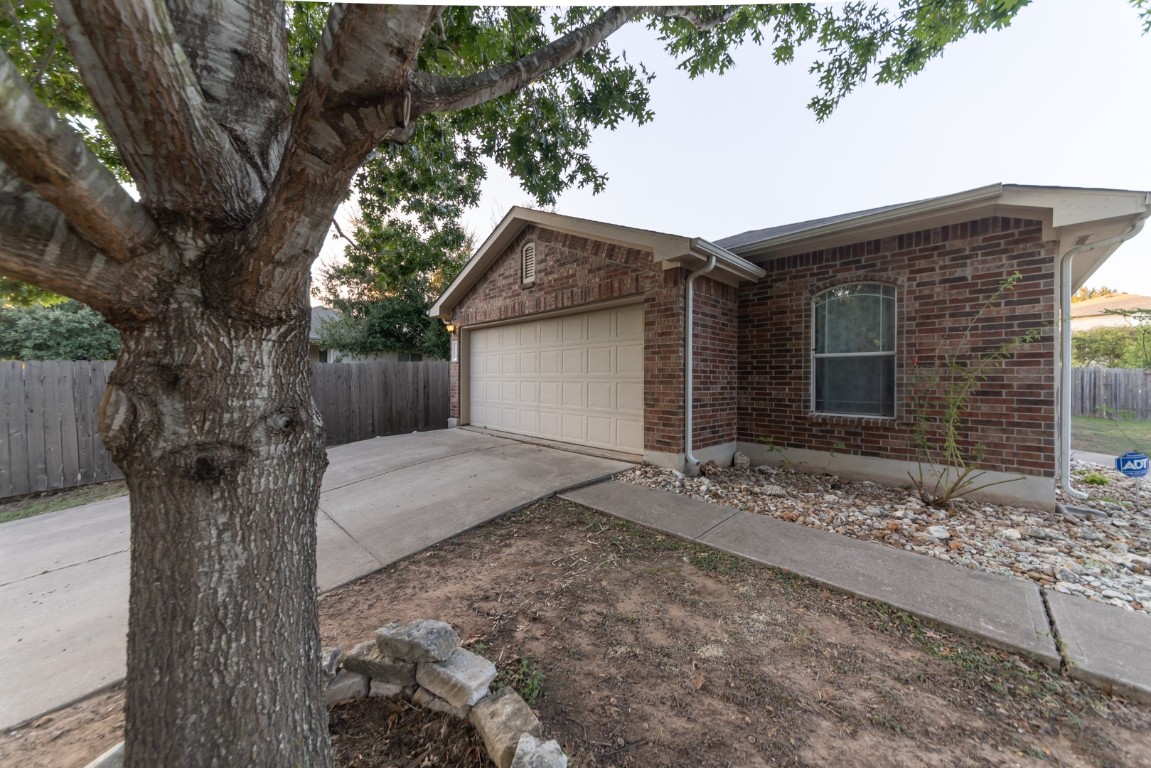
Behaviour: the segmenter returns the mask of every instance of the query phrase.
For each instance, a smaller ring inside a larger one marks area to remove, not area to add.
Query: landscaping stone
[[[342,655],[342,649],[337,646],[335,647],[325,647],[321,649],[321,671],[326,677],[330,679],[335,677],[339,669],[339,665]]]
[[[713,473],[707,478],[684,478],[656,467],[640,466],[618,474],[617,479],[675,493],[692,498],[885,545],[983,571],[1026,578],[1042,587],[1141,613],[1151,612],[1151,566],[1146,559],[1151,547],[1151,515],[1135,509],[1134,484],[1110,468],[1072,461],[1072,475],[1099,474],[1109,481],[1102,490],[1084,489],[1101,496],[1076,503],[1099,514],[1083,516],[957,498],[946,511],[932,508],[905,490],[863,481],[844,481],[833,475],[808,474],[781,467],[757,467],[753,472],[732,468]]]
[[[451,715],[459,719],[467,719],[472,707],[456,707],[422,687],[416,690],[412,697],[413,703],[432,711]]]
[[[504,687],[494,694],[482,700],[473,707],[469,718],[483,740],[491,758],[499,768],[510,768],[520,743],[520,738],[525,732],[538,737],[542,731],[539,720],[520,696],[510,687]]]
[[[416,679],[420,685],[457,707],[472,706],[486,695],[490,684],[497,674],[495,665],[489,660],[458,647],[444,662],[422,662],[417,665]]]
[[[748,470],[750,467],[750,458],[741,452],[737,451],[733,456],[733,468],[740,470]]]
[[[376,640],[381,656],[417,662],[439,662],[448,659],[459,646],[459,636],[448,623],[440,621],[422,619],[403,624],[392,622],[376,631]]]
[[[355,646],[344,659],[344,668],[364,675],[375,681],[385,682],[400,687],[415,684],[415,662],[382,656],[377,642],[369,641]]]
[[[329,683],[325,692],[325,700],[327,705],[333,705],[364,698],[367,694],[368,688],[368,679],[363,675],[346,670],[342,670]]]
[[[381,698],[396,699],[401,697],[404,691],[404,686],[373,679],[370,683],[368,696],[372,698]]]
[[[568,764],[568,757],[562,750],[557,741],[553,740],[542,742],[530,733],[523,733],[520,739],[510,768],[565,768]]]

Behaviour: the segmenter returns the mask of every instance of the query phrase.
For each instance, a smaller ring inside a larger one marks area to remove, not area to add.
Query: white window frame
[[[897,418],[899,403],[898,373],[897,356],[899,345],[899,290],[896,286],[877,280],[859,280],[837,284],[825,289],[814,295],[811,300],[810,357],[810,370],[809,395],[810,413],[822,416],[832,416],[857,419],[876,419],[893,420]],[[892,352],[837,353],[817,353],[816,346],[817,306],[821,297],[834,290],[856,285],[874,285],[891,289],[894,304],[892,338]],[[852,358],[873,357],[889,357],[893,359],[893,375],[897,380],[893,382],[892,415],[876,414],[846,413],[816,410],[817,375],[817,359]]]

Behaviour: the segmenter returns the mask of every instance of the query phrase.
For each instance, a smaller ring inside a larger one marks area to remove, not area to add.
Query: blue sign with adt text
[[[1148,455],[1138,452],[1128,452],[1116,458],[1115,465],[1117,470],[1127,476],[1133,478],[1140,478],[1148,475],[1149,463]]]

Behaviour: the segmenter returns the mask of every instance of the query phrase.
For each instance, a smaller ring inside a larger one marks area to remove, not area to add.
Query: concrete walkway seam
[[[26,575],[8,582],[0,583],[0,587],[4,587],[17,584],[24,581],[40,577],[48,574],[57,573],[68,569],[90,564],[106,558],[111,557],[129,552],[129,549],[123,549],[101,555],[97,557],[82,561],[71,563],[55,568],[46,569],[37,573]]]
[[[367,476],[321,491],[325,494],[346,488],[350,486],[369,481],[397,472],[408,470],[415,467],[438,461],[442,461],[446,458],[455,458],[473,453],[503,448],[507,445],[493,445],[456,452],[446,456],[436,456],[401,466],[392,468],[374,475]]]

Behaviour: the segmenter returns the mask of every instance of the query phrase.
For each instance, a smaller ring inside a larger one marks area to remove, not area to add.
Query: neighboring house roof
[[[1072,329],[1076,331],[1102,327],[1132,327],[1136,324],[1134,319],[1113,312],[1129,310],[1151,310],[1151,297],[1122,293],[1073,302],[1071,311],[1072,319]]]
[[[326,322],[335,320],[339,317],[339,313],[332,309],[320,306],[312,306],[311,311],[309,341],[313,342],[317,341],[319,336],[318,332],[320,327]]]
[[[743,281],[756,280],[767,274],[762,268],[701,238],[691,238],[567,216],[516,206],[511,209],[429,311],[430,316],[448,318],[451,311],[509,246],[529,226],[535,225],[551,230],[651,252],[654,261],[667,267],[682,266],[695,269],[705,266],[713,255],[717,265],[708,277],[733,285]]]
[[[1117,293],[1072,303],[1072,317],[1074,318],[1104,314],[1108,311],[1151,309],[1151,297],[1125,293]]]
[[[1000,184],[995,184],[944,196],[876,208],[747,232],[714,241],[716,245],[755,262],[841,245],[954,223],[959,215],[971,220],[991,216],[1033,219],[1043,222],[1045,240],[1059,242],[1059,257],[1075,246],[1107,239],[1127,232],[1135,221],[1151,212],[1151,192]],[[1072,288],[1080,287],[1119,245],[1085,251],[1073,259]]]

